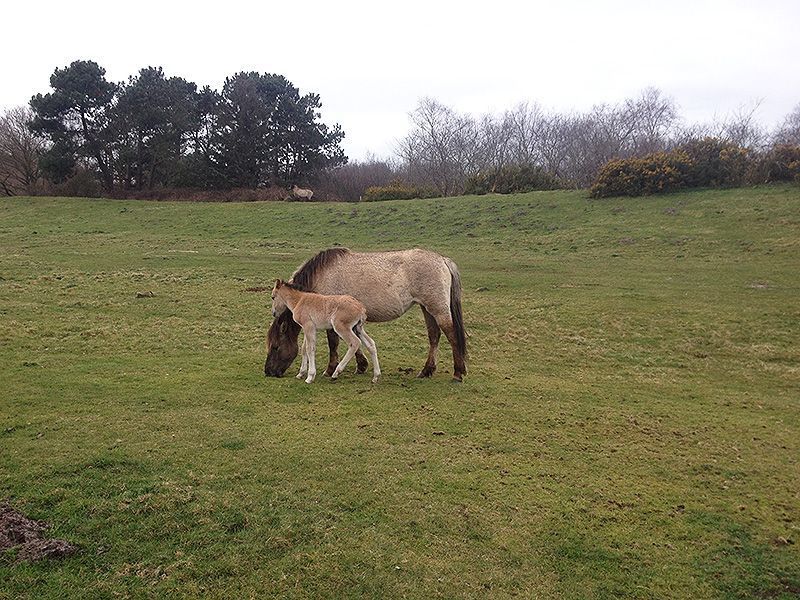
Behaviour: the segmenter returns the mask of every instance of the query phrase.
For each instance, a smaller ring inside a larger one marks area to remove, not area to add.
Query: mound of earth
[[[46,523],[30,519],[7,504],[0,502],[0,553],[14,548],[18,550],[17,561],[34,561],[46,558],[57,558],[74,554],[78,550],[74,545],[64,540],[47,538],[44,533],[48,527]]]

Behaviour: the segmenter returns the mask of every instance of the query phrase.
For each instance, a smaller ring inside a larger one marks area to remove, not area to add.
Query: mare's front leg
[[[312,383],[316,375],[315,353],[316,351],[316,329],[312,324],[306,327],[303,327],[304,335],[304,344],[306,348],[308,367],[308,372],[307,377],[305,380],[306,383]]]
[[[329,362],[326,370],[324,374],[326,376],[331,376],[338,365],[338,351],[339,337],[333,329],[327,331],[327,337],[330,357],[329,358]]]
[[[302,379],[306,377],[308,370],[308,360],[306,352],[306,345],[307,341],[305,335],[304,336],[303,342],[301,350],[301,363],[300,370],[296,377],[298,379]]]

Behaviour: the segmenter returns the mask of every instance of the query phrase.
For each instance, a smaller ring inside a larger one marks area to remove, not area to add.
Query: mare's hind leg
[[[368,368],[368,362],[366,358],[360,349],[356,351],[355,356],[357,365],[356,374],[362,374],[366,372]]]
[[[453,353],[454,365],[453,377],[455,381],[460,382],[467,373],[466,362],[466,358],[460,349],[456,335],[455,327],[448,307],[442,307],[430,311],[439,326],[451,345]]]
[[[358,337],[351,328],[346,325],[336,324],[334,329],[338,335],[348,343],[348,349],[342,360],[339,364],[331,377],[334,381],[339,376],[349,362],[360,348],[361,342]]]
[[[324,374],[327,376],[332,376],[338,365],[338,352],[337,352],[340,336],[332,329],[327,331],[327,336],[330,353],[329,363]],[[369,365],[367,360],[359,348],[355,355],[357,366],[356,373],[359,374],[365,373]]]
[[[331,376],[334,372],[338,364],[338,351],[339,337],[334,330],[326,330],[330,356],[328,365],[324,374],[326,376]]]
[[[424,378],[432,376],[436,370],[436,364],[438,348],[441,333],[441,329],[437,323],[436,319],[428,312],[424,306],[421,306],[428,333],[429,343],[429,351],[426,363],[418,375],[419,378]]]

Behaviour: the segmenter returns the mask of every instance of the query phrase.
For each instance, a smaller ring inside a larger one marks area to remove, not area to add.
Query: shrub
[[[42,184],[30,190],[33,195],[60,196],[69,197],[99,197],[101,194],[101,187],[94,173],[85,169],[78,169],[75,173],[59,183],[42,182]]]
[[[276,186],[270,186],[261,188],[235,188],[224,190],[208,190],[180,187],[159,187],[151,189],[135,190],[118,189],[109,194],[112,198],[124,199],[206,202],[239,202],[262,201],[279,201],[289,199],[290,194],[286,189]]]
[[[688,173],[692,167],[692,163],[688,155],[681,151],[654,153],[643,158],[617,159],[608,162],[601,169],[590,191],[591,197],[628,196],[637,196],[671,192],[685,187]]]
[[[785,144],[780,144],[775,146],[758,161],[757,165],[754,169],[753,182],[758,183],[781,182],[792,181],[800,183],[800,146]]]
[[[602,167],[590,191],[592,197],[605,197],[617,195],[636,196],[670,192],[684,188],[699,187],[731,187],[740,186],[750,179],[754,163],[749,151],[731,142],[709,137],[688,142],[671,151],[651,154],[641,158],[614,159]]]
[[[405,183],[399,180],[395,180],[385,186],[375,186],[367,188],[362,199],[366,201],[394,200],[401,199],[426,198],[430,198],[438,196],[437,192],[430,188],[416,186]]]
[[[730,142],[711,137],[707,137],[702,139],[690,141],[679,147],[690,157],[692,165],[686,181],[686,187],[734,187],[742,185],[745,181],[751,162],[749,151]]]
[[[481,195],[488,193],[498,193],[503,194],[528,192],[538,190],[550,190],[564,187],[562,183],[553,175],[538,166],[526,165],[505,166],[493,173],[480,173],[471,177],[467,180],[465,193]]]

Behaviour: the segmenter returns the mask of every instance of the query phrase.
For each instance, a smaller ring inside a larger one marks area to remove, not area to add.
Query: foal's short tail
[[[367,318],[366,315],[366,311],[364,311],[361,316],[359,320],[353,325],[352,329],[355,334],[360,337],[363,332],[363,325]]]
[[[465,359],[467,355],[466,329],[464,325],[461,302],[461,297],[462,289],[460,275],[456,265],[451,259],[445,257],[445,261],[451,276],[450,297],[450,311],[455,333],[457,349]]]

